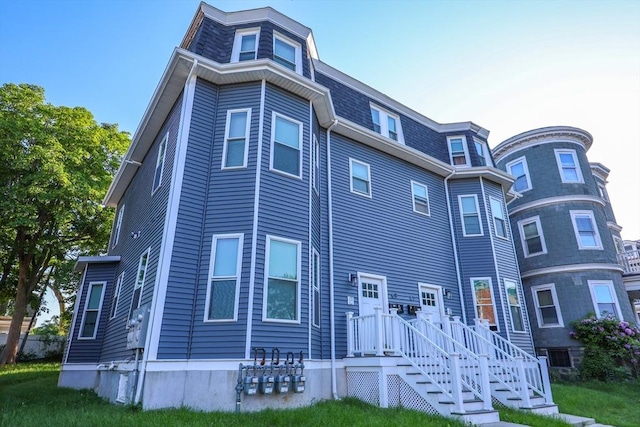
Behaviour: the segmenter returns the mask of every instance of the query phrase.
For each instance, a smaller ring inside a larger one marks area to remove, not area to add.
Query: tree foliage
[[[33,293],[45,280],[50,280],[51,266],[68,258],[68,254],[96,253],[107,246],[113,211],[103,208],[101,202],[130,140],[127,133],[119,131],[117,125],[97,123],[89,111],[81,107],[54,106],[45,102],[44,88],[26,84],[4,84],[0,89],[0,219],[0,297],[12,298],[13,317],[5,350],[0,361],[0,366],[15,362],[20,326]]]

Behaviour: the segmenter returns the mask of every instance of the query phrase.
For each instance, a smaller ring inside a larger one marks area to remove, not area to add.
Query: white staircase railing
[[[487,321],[476,320],[475,327],[470,327],[460,322],[459,317],[454,317],[453,321],[444,320],[454,340],[464,344],[471,351],[478,354],[487,354],[489,359],[489,371],[492,378],[500,383],[521,399],[521,408],[531,408],[529,389],[537,395],[544,398],[545,404],[553,404],[548,369],[545,357],[537,358],[529,354],[489,329]]]
[[[425,325],[422,332],[396,314],[383,314],[381,308],[377,307],[375,314],[355,317],[351,313],[347,313],[347,337],[348,345],[347,356],[353,357],[355,354],[383,356],[387,354],[399,354],[422,374],[441,392],[454,403],[454,412],[464,413],[463,391],[470,391],[483,402],[484,409],[491,410],[491,394],[488,371],[488,362],[486,357],[479,357],[459,343],[454,343],[452,339],[436,327]],[[436,340],[430,339],[425,332]]]

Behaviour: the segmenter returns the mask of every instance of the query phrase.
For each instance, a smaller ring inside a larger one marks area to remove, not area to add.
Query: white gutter
[[[330,330],[331,348],[330,352],[331,358],[331,374],[332,394],[333,400],[339,400],[337,389],[336,359],[335,352],[335,319],[334,280],[333,249],[333,234],[332,211],[332,197],[331,174],[330,135],[332,128],[338,124],[338,120],[334,118],[333,122],[327,130],[327,168],[328,212],[329,242],[329,269],[330,291]]]
[[[453,218],[451,208],[451,203],[449,191],[448,186],[448,181],[456,172],[454,169],[444,180],[444,184],[447,201],[447,206],[449,219],[450,231],[452,241],[456,271],[456,275],[458,284],[460,302],[462,310],[462,315],[463,323],[467,325],[466,314],[466,307],[464,303],[463,292],[460,270],[459,261],[457,251],[457,246],[453,223]]]

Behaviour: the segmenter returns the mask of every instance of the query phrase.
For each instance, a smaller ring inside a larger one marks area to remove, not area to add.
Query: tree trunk
[[[23,267],[21,264],[17,291],[13,315],[4,350],[0,359],[0,368],[4,367],[7,364],[15,364],[16,362],[17,355],[22,323],[27,312],[28,298],[28,291],[26,278],[22,271]]]

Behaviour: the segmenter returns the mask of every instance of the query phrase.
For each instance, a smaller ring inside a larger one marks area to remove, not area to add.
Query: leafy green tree
[[[62,260],[70,253],[80,254],[94,253],[107,245],[113,212],[100,205],[124,152],[130,142],[128,133],[119,131],[117,125],[97,123],[89,111],[81,107],[70,108],[45,103],[44,88],[26,84],[4,84],[0,89],[0,219],[0,294],[13,294],[13,315],[5,349],[0,360],[0,367],[15,363],[20,334],[20,327],[26,313],[29,301],[47,277],[55,260]]]

